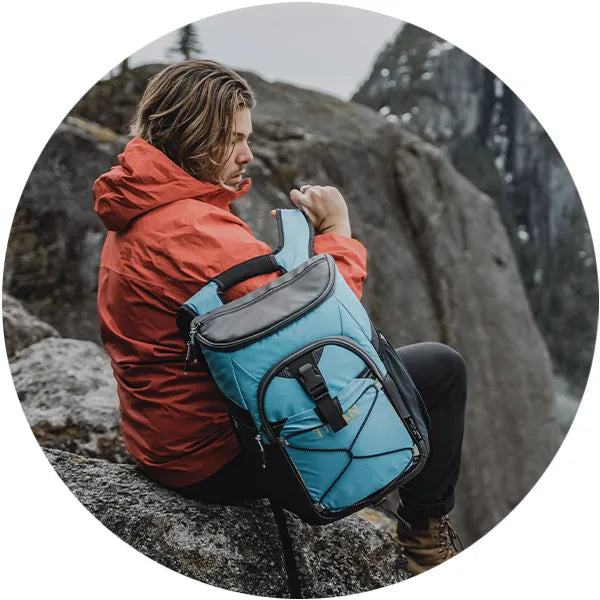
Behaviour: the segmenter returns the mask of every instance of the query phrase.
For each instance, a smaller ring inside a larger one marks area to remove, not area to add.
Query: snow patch
[[[504,86],[502,82],[502,81],[495,77],[494,82],[494,91],[495,97],[499,99],[503,97],[504,90]]]
[[[455,47],[449,42],[434,42],[432,46],[428,51],[426,55],[429,58],[433,58],[437,57],[443,53]]]
[[[520,225],[517,229],[517,234],[519,241],[523,243],[527,243],[530,239],[530,237],[529,233],[525,227],[524,225]]]

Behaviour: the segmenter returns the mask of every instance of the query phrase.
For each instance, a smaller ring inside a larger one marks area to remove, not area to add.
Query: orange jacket
[[[111,359],[120,401],[122,432],[127,449],[149,476],[164,484],[177,487],[193,484],[213,474],[239,453],[239,445],[230,424],[223,396],[209,373],[191,367],[184,376],[186,347],[177,330],[174,318],[179,307],[210,279],[235,264],[272,251],[267,245],[255,238],[248,226],[231,212],[230,203],[249,189],[251,181],[246,178],[239,192],[233,193],[217,185],[199,181],[187,174],[157,149],[139,138],[134,138],[119,156],[119,165],[97,179],[94,185],[95,211],[109,230],[101,256],[98,291],[98,313],[102,340]],[[344,278],[359,297],[366,274],[366,250],[358,241],[334,234],[315,235],[315,253],[328,253],[334,258]],[[229,300],[239,297],[277,277],[275,273],[255,277],[231,288],[226,295]]]

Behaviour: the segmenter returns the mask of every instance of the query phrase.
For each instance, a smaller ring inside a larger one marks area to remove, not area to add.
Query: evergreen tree
[[[182,55],[185,60],[192,58],[197,58],[202,53],[202,47],[195,27],[193,24],[189,24],[182,27],[178,30],[176,43],[168,51],[169,55],[177,54]]]

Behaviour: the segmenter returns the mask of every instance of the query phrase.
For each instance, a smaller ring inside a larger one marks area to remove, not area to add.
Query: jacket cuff
[[[314,246],[315,254],[322,253],[330,253],[335,250],[348,251],[353,251],[362,263],[362,265],[366,270],[367,254],[367,249],[362,243],[355,239],[351,238],[335,233],[324,233],[322,234],[316,234],[314,238]]]

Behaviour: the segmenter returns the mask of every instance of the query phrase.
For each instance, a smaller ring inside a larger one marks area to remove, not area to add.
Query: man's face
[[[227,185],[238,188],[244,179],[244,167],[254,159],[249,147],[249,138],[252,133],[252,126],[250,109],[244,108],[235,112],[235,130],[234,137],[230,141],[231,154],[228,159],[221,172],[223,182]]]

